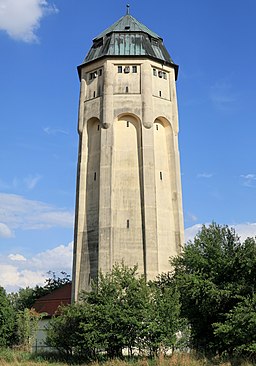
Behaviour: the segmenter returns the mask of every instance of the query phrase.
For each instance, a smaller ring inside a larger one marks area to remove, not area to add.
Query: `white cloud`
[[[202,224],[196,224],[192,226],[185,229],[185,242],[190,241],[188,240],[193,240],[196,234],[198,233],[202,226]]]
[[[44,274],[39,271],[35,270],[35,271],[27,269],[19,269],[18,266],[1,263],[0,276],[0,281],[1,285],[8,291],[6,292],[16,291],[20,288],[31,287],[35,287],[37,284],[42,286],[46,278],[45,274]]]
[[[11,230],[6,224],[2,223],[0,223],[0,237],[9,238],[14,236],[14,235]]]
[[[8,258],[13,261],[26,261],[26,259],[23,255],[19,254],[12,254],[8,255]]]
[[[45,281],[49,276],[48,272],[51,271],[57,274],[63,271],[71,275],[71,271],[73,252],[73,244],[72,242],[67,245],[60,245],[50,250],[38,253],[31,258],[26,258],[21,254],[10,254],[7,256],[0,256],[0,284],[9,292],[16,291],[20,288],[28,287],[34,287],[37,285],[43,285]]]
[[[46,127],[44,128],[43,129],[43,130],[46,134],[51,135],[55,135],[59,133],[67,135],[69,134],[66,130],[60,129],[55,129],[50,127]]]
[[[24,178],[24,182],[27,188],[30,190],[34,189],[37,184],[41,179],[42,177],[39,175],[34,175],[36,176],[29,175],[28,177]]]
[[[244,223],[240,224],[233,224],[229,225],[229,226],[234,228],[236,233],[240,238],[241,242],[242,242],[248,237],[256,237],[256,223]],[[193,240],[195,236],[200,230],[202,228],[202,224],[197,224],[192,226],[185,229],[185,243],[189,240]],[[210,225],[207,222],[206,226]]]
[[[47,251],[39,253],[30,260],[29,262],[33,268],[37,268],[42,270],[51,271],[60,271],[68,269],[70,273],[70,271],[73,253],[73,244],[72,242],[67,245],[68,246],[62,245]]]
[[[39,201],[29,200],[19,195],[0,193],[0,222],[2,222],[2,231],[0,226],[0,235],[5,231],[7,237],[8,233],[7,227],[9,230],[18,228],[23,230],[40,229],[45,229],[53,227],[58,227],[73,228],[73,212],[65,209],[55,207],[51,205]]]
[[[249,174],[245,175],[243,175],[239,176],[243,179],[243,185],[247,187],[256,187],[256,174]]]
[[[0,30],[4,31],[12,38],[16,40],[20,40],[26,42],[38,42],[38,38],[36,34],[37,29],[40,27],[40,23],[43,17],[53,13],[57,13],[57,9],[54,5],[50,5],[47,0],[0,0]]]
[[[217,109],[222,110],[233,110],[236,104],[237,97],[234,92],[231,84],[225,81],[217,81],[210,89],[210,99],[213,104]]]
[[[206,172],[197,174],[197,178],[210,178],[214,175],[211,173],[204,173]]]

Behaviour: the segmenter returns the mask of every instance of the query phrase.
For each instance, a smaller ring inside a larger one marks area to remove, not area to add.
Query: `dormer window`
[[[130,28],[130,26],[128,24],[126,27],[125,25],[125,30],[129,30]]]

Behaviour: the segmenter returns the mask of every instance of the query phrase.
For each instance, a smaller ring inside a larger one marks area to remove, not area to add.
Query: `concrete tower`
[[[76,214],[74,245],[73,286],[73,299],[76,300],[79,292],[84,289],[89,291],[91,279],[96,278],[99,271],[108,272],[114,264],[122,261],[130,267],[137,263],[139,271],[151,279],[160,273],[170,270],[169,257],[179,253],[183,242],[183,219],[178,142],[178,118],[175,79],[177,79],[178,67],[171,59],[160,37],[130,15],[127,7],[127,14],[93,40],[93,44],[83,63],[78,68],[81,85],[78,129],[80,140],[78,164]]]

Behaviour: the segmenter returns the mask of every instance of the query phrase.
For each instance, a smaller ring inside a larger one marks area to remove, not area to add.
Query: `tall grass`
[[[161,355],[152,359],[148,358],[142,358],[126,359],[122,360],[118,359],[102,361],[102,362],[97,361],[86,365],[87,366],[232,366],[236,365],[243,366],[256,366],[256,364],[248,361],[234,360],[232,362],[228,361],[223,361],[219,359],[209,360],[204,357],[189,353],[174,353],[172,356],[168,357]],[[40,355],[32,354],[28,352],[6,349],[0,349],[0,366],[71,366],[64,362],[57,362],[55,356],[46,354]]]

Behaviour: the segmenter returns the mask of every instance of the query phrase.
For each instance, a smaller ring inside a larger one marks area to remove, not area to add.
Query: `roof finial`
[[[130,15],[130,6],[128,3],[126,6],[127,8],[126,15]]]

